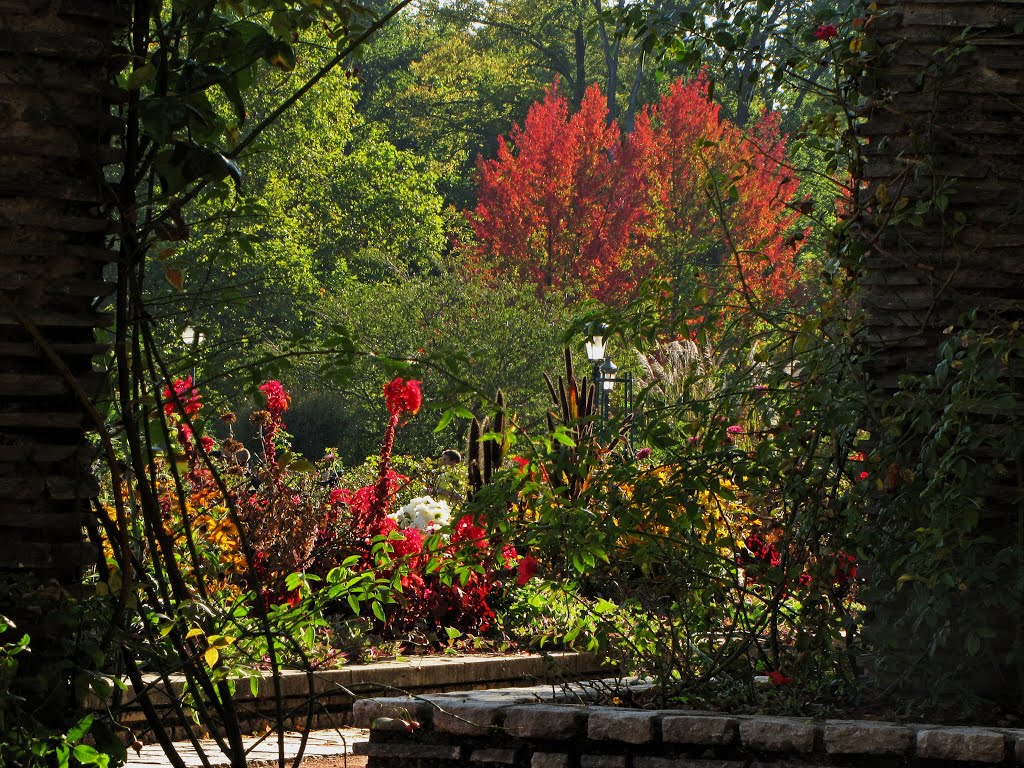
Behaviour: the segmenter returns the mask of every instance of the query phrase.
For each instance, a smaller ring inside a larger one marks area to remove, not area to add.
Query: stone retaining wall
[[[355,753],[369,756],[368,768],[442,768],[455,765],[514,766],[521,768],[786,768],[936,766],[1018,765],[1024,763],[1024,730],[858,721],[749,716],[679,710],[636,710],[568,703],[576,694],[572,691],[552,694],[551,688],[522,688],[503,691],[370,699],[355,703],[355,725],[370,728],[370,741],[355,744]]]
[[[407,661],[388,661],[306,673],[289,669],[280,675],[278,685],[285,727],[296,730],[326,729],[349,725],[352,721],[352,705],[362,697],[384,694],[424,694],[455,690],[494,689],[526,681],[556,685],[609,673],[600,659],[590,654],[564,652],[544,655],[486,655],[409,657]],[[255,697],[246,680],[237,681],[235,700],[245,732],[261,732],[277,718],[277,699],[272,678],[268,675],[259,680]],[[155,676],[147,676],[144,681],[152,687],[149,693],[171,737],[176,739],[185,738],[195,726],[175,721],[173,702],[183,700],[184,676],[170,676],[169,686]],[[132,694],[119,705],[119,721],[144,742],[149,741],[144,714]],[[94,699],[86,705],[100,709],[101,703]]]

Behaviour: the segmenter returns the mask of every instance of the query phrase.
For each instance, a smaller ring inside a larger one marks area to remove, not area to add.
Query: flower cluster
[[[838,27],[833,24],[820,24],[813,33],[816,39],[821,40],[828,40],[838,36]]]
[[[739,553],[737,560],[740,565],[768,565],[774,568],[780,566],[782,562],[781,556],[774,544],[769,542],[759,533],[753,533],[744,540],[746,551]]]
[[[400,529],[412,528],[426,532],[435,532],[450,523],[451,517],[451,510],[446,501],[436,500],[429,496],[413,498],[396,512],[387,516],[395,521]]]
[[[174,381],[171,387],[165,387],[163,391],[163,397],[165,401],[164,412],[168,417],[177,412],[179,408],[188,416],[192,416],[198,413],[202,407],[199,392],[193,385],[193,378],[189,376],[184,379],[178,379]]]
[[[290,397],[280,382],[275,380],[269,380],[258,388],[264,394],[267,409],[275,420],[281,420],[282,414],[288,409],[290,402]]]
[[[384,392],[387,409],[393,418],[406,411],[412,415],[417,414],[422,404],[421,382],[417,380],[404,380],[400,378],[395,378],[385,386]]]

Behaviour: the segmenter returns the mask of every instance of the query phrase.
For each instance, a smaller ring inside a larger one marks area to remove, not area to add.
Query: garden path
[[[366,763],[366,757],[351,755],[354,742],[368,740],[368,731],[354,727],[310,732],[307,742],[302,763],[303,768],[363,768]],[[170,764],[160,745],[145,745],[137,755],[130,749],[126,768],[168,768]],[[276,739],[266,739],[249,753],[249,768],[276,768],[278,755]],[[201,745],[208,755],[213,768],[228,768],[228,761],[217,748],[213,740],[202,740]],[[203,766],[203,761],[188,742],[176,743],[179,754],[189,768]],[[301,733],[288,732],[285,739],[285,755],[290,761],[297,754],[301,739]],[[247,748],[258,740],[256,736],[245,738]]]

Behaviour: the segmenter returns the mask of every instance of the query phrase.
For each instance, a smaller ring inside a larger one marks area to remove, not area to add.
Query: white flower
[[[400,530],[411,527],[426,532],[433,532],[449,524],[451,517],[451,510],[448,504],[442,500],[435,500],[430,496],[414,498],[395,513],[388,516],[396,522]]]

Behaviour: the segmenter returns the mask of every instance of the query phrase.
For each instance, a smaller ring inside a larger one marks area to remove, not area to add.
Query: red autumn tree
[[[635,166],[624,158],[618,127],[608,123],[605,101],[596,84],[587,90],[578,113],[569,116],[567,100],[558,92],[557,83],[529,111],[523,127],[513,127],[509,142],[499,138],[497,158],[478,162],[480,181],[477,206],[469,218],[477,238],[477,256],[484,263],[535,282],[541,288],[564,288],[575,294],[611,300],[629,284],[627,253],[632,242],[634,229],[643,215],[646,192],[643,181],[634,175]]]
[[[542,101],[532,107],[523,126],[512,129],[509,144],[501,139],[496,159],[479,162],[480,180],[477,208],[468,217],[478,240],[474,256],[484,264],[535,282],[539,288],[566,287],[576,294],[616,303],[628,299],[640,282],[648,278],[661,281],[676,294],[689,281],[698,280],[719,303],[744,301],[765,304],[792,295],[797,279],[793,249],[785,244],[796,215],[785,205],[795,193],[798,181],[784,170],[785,145],[773,116],[765,116],[748,135],[719,116],[719,107],[707,98],[707,80],[702,77],[687,84],[676,82],[658,103],[638,115],[634,132],[623,142],[615,124],[608,125],[605,103],[596,85],[588,90],[578,113],[569,116],[567,102],[553,86]]]
[[[669,282],[677,295],[687,281],[698,280],[719,305],[764,306],[793,296],[799,276],[795,263],[796,251],[789,236],[798,215],[787,205],[797,192],[798,181],[785,163],[785,142],[779,132],[777,115],[767,114],[746,133],[719,115],[720,107],[708,99],[707,79],[703,75],[688,83],[676,81],[658,103],[639,114],[634,132],[629,138],[631,158],[643,167],[639,172],[650,192],[646,213],[653,236],[649,244],[651,274]]]

